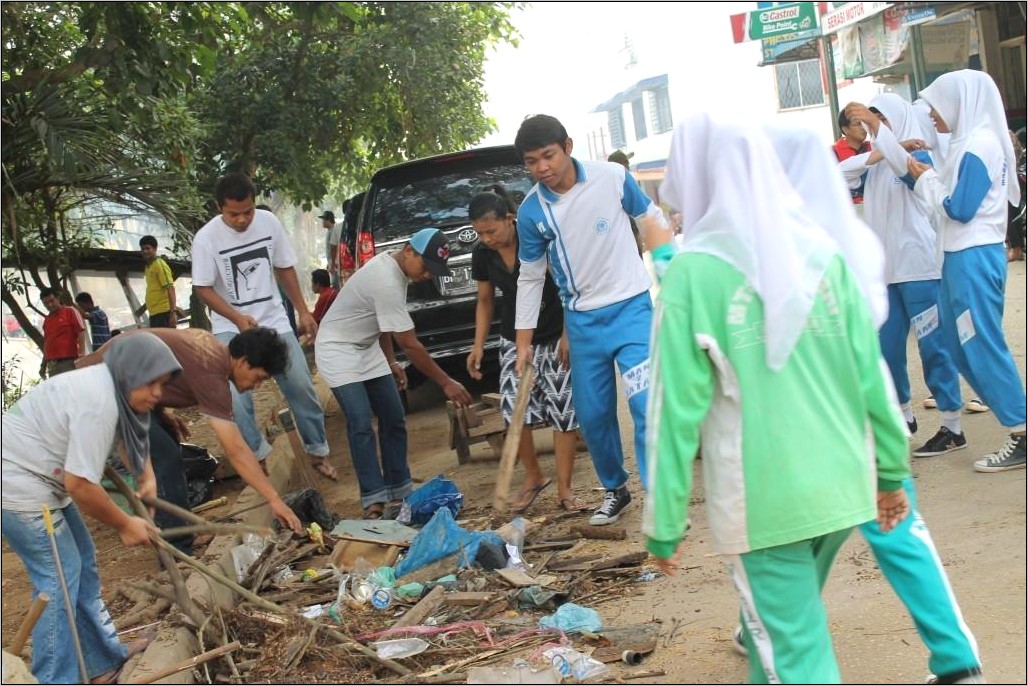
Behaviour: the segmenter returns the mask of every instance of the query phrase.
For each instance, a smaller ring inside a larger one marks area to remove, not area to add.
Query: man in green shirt
[[[820,593],[835,555],[854,527],[875,518],[886,532],[906,516],[909,506],[901,482],[909,476],[907,434],[885,374],[867,301],[834,241],[803,212],[801,201],[786,180],[771,145],[761,131],[715,124],[708,115],[698,115],[677,127],[661,196],[683,213],[684,248],[669,264],[654,317],[647,454],[651,456],[651,489],[646,502],[643,529],[649,550],[668,574],[675,573],[674,556],[686,529],[694,457],[702,434],[704,483],[715,551],[723,555],[740,598],[751,665],[750,681],[777,683],[836,683],[840,681]],[[873,457],[866,441],[869,426],[875,439]]]
[[[150,328],[177,328],[176,296],[174,286],[174,276],[165,260],[157,256],[157,240],[153,235],[142,236],[139,242],[141,253],[146,263],[144,274],[146,289],[144,306],[137,313],[141,315],[144,310],[149,312]]]

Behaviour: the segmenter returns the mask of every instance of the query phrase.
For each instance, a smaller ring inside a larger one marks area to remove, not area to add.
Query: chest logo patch
[[[607,234],[610,228],[610,223],[607,219],[600,217],[596,222],[594,227],[596,232],[602,235]]]

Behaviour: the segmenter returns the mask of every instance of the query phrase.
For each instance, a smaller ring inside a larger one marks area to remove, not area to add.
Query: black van
[[[448,370],[463,369],[474,340],[477,283],[471,278],[471,252],[479,239],[469,222],[467,208],[472,196],[488,186],[500,183],[519,204],[534,184],[513,146],[496,146],[429,157],[381,169],[372,177],[358,221],[358,231],[371,231],[375,238],[377,252],[401,248],[417,230],[433,226],[447,233],[451,250],[449,264],[453,273],[448,277],[434,277],[430,281],[409,285],[408,306],[419,339],[439,364]],[[498,343],[499,307],[486,346],[486,360],[495,360]],[[410,383],[413,388],[423,379],[409,367]],[[501,297],[497,290],[497,305]]]

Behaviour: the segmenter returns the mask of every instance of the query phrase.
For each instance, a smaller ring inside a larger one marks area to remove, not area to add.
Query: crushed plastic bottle
[[[419,638],[403,638],[383,641],[378,641],[372,644],[375,648],[378,657],[382,659],[401,659],[419,654],[427,649],[431,644]]]

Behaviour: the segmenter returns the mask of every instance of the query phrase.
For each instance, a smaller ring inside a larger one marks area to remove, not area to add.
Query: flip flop
[[[528,501],[522,505],[517,507],[512,507],[512,512],[516,514],[522,513],[528,509],[534,502],[539,493],[552,483],[552,479],[548,479],[543,483],[536,487],[525,489],[519,492],[518,498],[519,502],[526,495],[530,496]]]
[[[561,499],[560,502],[562,509],[566,512],[582,512],[590,509],[589,505],[577,497],[573,497],[569,498]]]
[[[134,656],[144,652],[153,640],[155,634],[144,634],[126,645],[126,659],[118,668],[92,678],[89,684],[116,684],[129,660]]]
[[[382,503],[374,503],[365,508],[362,517],[365,520],[380,520],[383,516],[384,507]]]
[[[338,473],[334,466],[330,462],[328,457],[314,457],[312,460],[312,466],[321,475],[333,481],[338,481]]]

